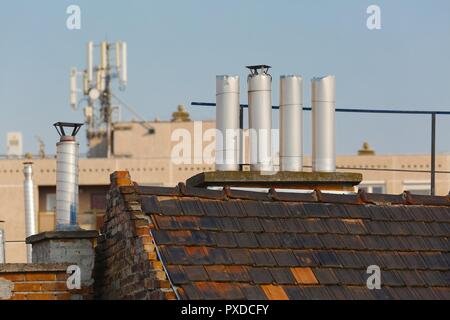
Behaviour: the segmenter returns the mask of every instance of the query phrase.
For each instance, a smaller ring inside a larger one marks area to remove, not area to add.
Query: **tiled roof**
[[[361,193],[353,195],[322,194],[319,190],[309,194],[281,193],[271,190],[267,193],[225,190],[217,191],[198,188],[189,188],[181,184],[175,188],[139,187],[142,209],[152,218],[153,226],[151,232],[166,270],[172,283],[181,299],[450,299],[450,197],[417,196],[406,193],[399,195],[380,195]],[[381,290],[369,290],[366,285],[367,267],[375,264],[381,268]]]

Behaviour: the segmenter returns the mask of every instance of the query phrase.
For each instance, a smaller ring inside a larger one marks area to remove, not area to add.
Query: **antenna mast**
[[[114,79],[118,79],[119,87],[122,90],[127,86],[127,44],[123,42],[110,43],[103,41],[96,46],[91,40],[87,46],[87,68],[83,72],[79,72],[72,68],[71,75],[71,102],[72,108],[76,110],[79,104],[84,101],[88,102],[84,109],[85,121],[87,125],[87,137],[89,142],[92,139],[98,139],[105,147],[102,156],[110,157],[113,156],[112,140],[112,113],[116,107],[113,107],[111,100],[113,95],[112,90],[112,83]],[[83,79],[83,89],[78,91],[76,78],[80,74]],[[99,62],[97,66],[94,63],[94,49],[99,48]],[[77,101],[77,92],[83,92],[83,98]],[[114,50],[115,56],[112,53]]]

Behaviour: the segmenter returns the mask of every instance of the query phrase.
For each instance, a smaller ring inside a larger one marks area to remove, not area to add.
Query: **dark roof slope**
[[[339,195],[325,194],[318,191],[308,194],[278,193],[273,190],[267,193],[224,190],[218,191],[187,187],[181,184],[176,188],[140,187],[142,210],[151,217],[154,227],[151,231],[168,275],[180,298],[185,299],[450,299],[450,201],[448,197],[414,196],[408,193],[397,196],[360,193],[356,195]],[[367,290],[367,266],[376,265],[381,268],[381,290]]]

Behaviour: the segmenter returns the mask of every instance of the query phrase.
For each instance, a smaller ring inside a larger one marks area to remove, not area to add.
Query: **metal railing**
[[[431,196],[436,194],[436,173],[450,173],[446,171],[436,171],[436,119],[437,115],[450,115],[450,111],[435,111],[413,110],[400,110],[378,109],[341,108],[336,108],[336,112],[351,113],[383,114],[419,115],[427,115],[431,117],[431,149],[430,153],[431,161],[431,167],[429,171],[421,170],[420,172],[425,172],[430,173]],[[216,103],[202,102],[191,102],[191,106],[196,106],[215,107]],[[243,129],[243,110],[249,106],[246,104],[240,104],[240,128]],[[377,171],[401,171],[403,170],[390,169],[372,169]],[[311,107],[304,107],[303,111],[311,111]],[[274,105],[271,109],[278,110],[279,106]],[[410,172],[419,172],[411,170]],[[371,169],[365,169],[368,170],[373,170]]]

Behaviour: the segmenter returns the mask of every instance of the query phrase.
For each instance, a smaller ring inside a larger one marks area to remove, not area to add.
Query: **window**
[[[430,195],[431,193],[431,188],[429,182],[414,182],[416,183],[405,182],[403,188],[404,186],[404,191],[408,191],[412,193],[412,194],[421,195]]]
[[[104,194],[91,194],[91,209],[94,210],[100,210],[105,211],[106,209],[106,195]]]
[[[56,210],[56,193],[50,193],[46,195],[46,211],[49,212],[55,212]]]
[[[367,192],[368,193],[382,194],[386,192],[385,185],[381,183],[362,183],[358,188],[359,190],[363,190]]]

